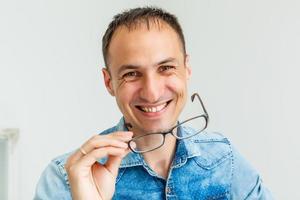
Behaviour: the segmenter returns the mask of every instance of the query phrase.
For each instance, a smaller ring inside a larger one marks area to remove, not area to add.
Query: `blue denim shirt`
[[[150,168],[140,154],[130,153],[122,160],[116,182],[116,189],[113,198],[115,200],[133,199],[144,200],[176,199],[181,200],[223,200],[227,199],[242,200],[258,200],[273,199],[270,193],[263,184],[260,176],[249,164],[232,146],[228,139],[218,133],[213,133],[203,132],[193,137],[183,140],[178,140],[175,155],[168,176],[166,180],[161,177]],[[66,171],[64,167],[67,159],[71,153],[55,158],[44,171],[38,183],[34,199],[53,200],[72,200]],[[121,119],[118,125],[105,131],[100,134],[108,134],[115,131],[127,130],[124,125],[124,119]],[[182,135],[186,131],[192,131],[192,129],[181,127]],[[102,159],[98,161],[103,164],[106,159]]]

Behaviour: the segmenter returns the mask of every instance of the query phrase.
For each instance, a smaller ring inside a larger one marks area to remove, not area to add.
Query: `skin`
[[[167,130],[176,124],[179,115],[185,104],[187,96],[187,83],[191,73],[187,58],[182,51],[182,47],[179,39],[175,31],[168,25],[163,22],[158,23],[152,23],[149,30],[142,24],[130,30],[125,27],[119,27],[113,35],[109,49],[109,69],[102,69],[105,85],[109,93],[114,96],[120,110],[124,116],[126,122],[132,124],[132,129],[128,132],[117,132],[102,136],[98,135],[94,136],[81,146],[88,153],[85,155],[79,150],[70,156],[65,167],[68,174],[73,199],[111,199],[115,190],[115,178],[117,175],[119,166],[122,160],[129,152],[127,143],[132,137],[149,133]],[[153,170],[164,178],[166,178],[175,150],[176,139],[168,134],[163,147],[143,155],[146,161]],[[105,165],[99,164],[96,160],[108,156],[108,160]],[[152,112],[141,111],[149,108],[153,108]],[[155,113],[154,107],[162,109]]]

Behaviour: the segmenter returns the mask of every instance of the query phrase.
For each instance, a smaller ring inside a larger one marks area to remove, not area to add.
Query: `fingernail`
[[[137,148],[136,147],[136,144],[133,140],[130,144],[133,149]]]

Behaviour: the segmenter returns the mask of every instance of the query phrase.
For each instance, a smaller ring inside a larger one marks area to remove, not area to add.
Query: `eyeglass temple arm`
[[[194,93],[191,97],[191,101],[193,102],[196,96],[197,96],[197,97],[200,102],[204,112],[207,117],[207,122],[209,118],[209,116],[203,103],[198,93]]]

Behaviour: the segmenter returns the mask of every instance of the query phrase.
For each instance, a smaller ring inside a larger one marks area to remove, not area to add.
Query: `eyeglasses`
[[[198,93],[195,93],[191,96],[191,100],[193,103],[196,96],[201,105],[204,112],[204,114],[195,116],[195,117],[190,118],[179,123],[178,124],[167,131],[164,132],[148,133],[147,134],[135,137],[128,142],[129,148],[135,153],[144,153],[152,151],[159,148],[164,145],[165,141],[165,137],[167,134],[171,134],[176,138],[180,140],[182,139],[186,139],[196,135],[200,133],[207,128],[209,117],[202,101]],[[178,131],[178,128],[181,128],[181,131]]]

